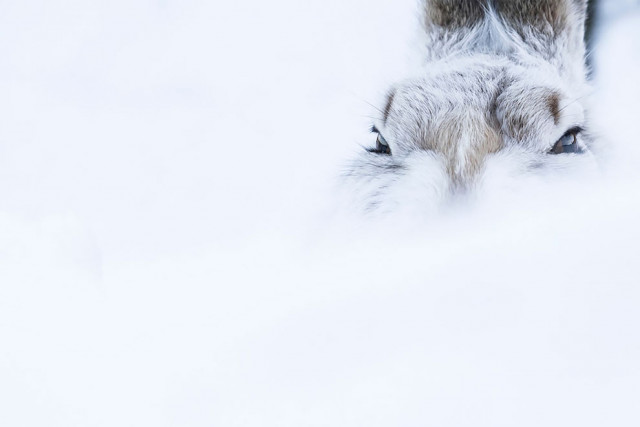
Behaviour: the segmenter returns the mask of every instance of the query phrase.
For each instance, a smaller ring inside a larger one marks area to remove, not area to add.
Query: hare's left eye
[[[552,154],[575,153],[582,153],[583,151],[579,144],[579,135],[582,129],[578,127],[571,129],[564,134],[555,144],[549,153]]]
[[[376,127],[372,127],[372,132],[377,134],[376,147],[368,150],[368,151],[373,153],[380,154],[391,155],[391,151],[390,147],[388,143]]]

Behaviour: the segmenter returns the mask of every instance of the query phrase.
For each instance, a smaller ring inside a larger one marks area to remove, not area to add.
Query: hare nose
[[[442,125],[437,129],[434,136],[428,144],[428,148],[433,150],[441,156],[445,163],[445,168],[452,187],[455,191],[459,191],[469,186],[482,170],[487,156],[500,150],[503,144],[500,132],[485,121],[480,119],[467,117],[449,122]]]

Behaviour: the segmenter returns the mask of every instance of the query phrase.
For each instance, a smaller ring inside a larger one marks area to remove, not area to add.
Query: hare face
[[[397,84],[390,91],[381,109],[382,114],[373,129],[378,135],[377,146],[368,150],[353,162],[346,175],[355,193],[357,202],[367,210],[390,209],[419,199],[432,205],[453,195],[477,189],[493,176],[516,180],[518,175],[543,174],[592,162],[584,97],[588,93],[582,37],[585,5],[575,0],[558,1],[532,0],[480,2],[476,1],[430,0],[427,5],[428,56],[424,71],[417,77]],[[535,7],[542,1],[555,10]]]

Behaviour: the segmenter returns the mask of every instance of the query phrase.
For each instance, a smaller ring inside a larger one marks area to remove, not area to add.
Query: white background
[[[349,157],[373,140],[367,129],[387,85],[414,67],[418,20],[413,0],[387,2],[358,0],[209,2],[190,0],[0,1],[0,425],[13,426],[638,426],[640,390],[640,288],[640,217],[638,121],[639,113],[640,17],[632,1],[601,0],[606,10],[596,47],[595,117],[603,140],[602,177],[598,182],[556,183],[551,194],[532,193],[516,203],[498,200],[407,224],[389,220],[376,224],[336,216],[333,205],[336,177]]]

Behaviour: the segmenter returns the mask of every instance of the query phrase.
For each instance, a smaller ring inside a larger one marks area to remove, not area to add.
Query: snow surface
[[[343,217],[334,207],[335,178],[344,162],[372,138],[367,128],[387,85],[413,68],[417,21],[414,0],[379,1],[337,0],[216,2],[178,0],[0,1],[0,426],[636,426],[640,424],[640,310],[640,147],[637,143],[640,53],[640,13],[629,0],[609,7],[596,48],[595,116],[607,148],[602,153],[602,177],[596,181],[554,183],[552,191],[539,191],[450,208],[437,217],[372,221]]]

